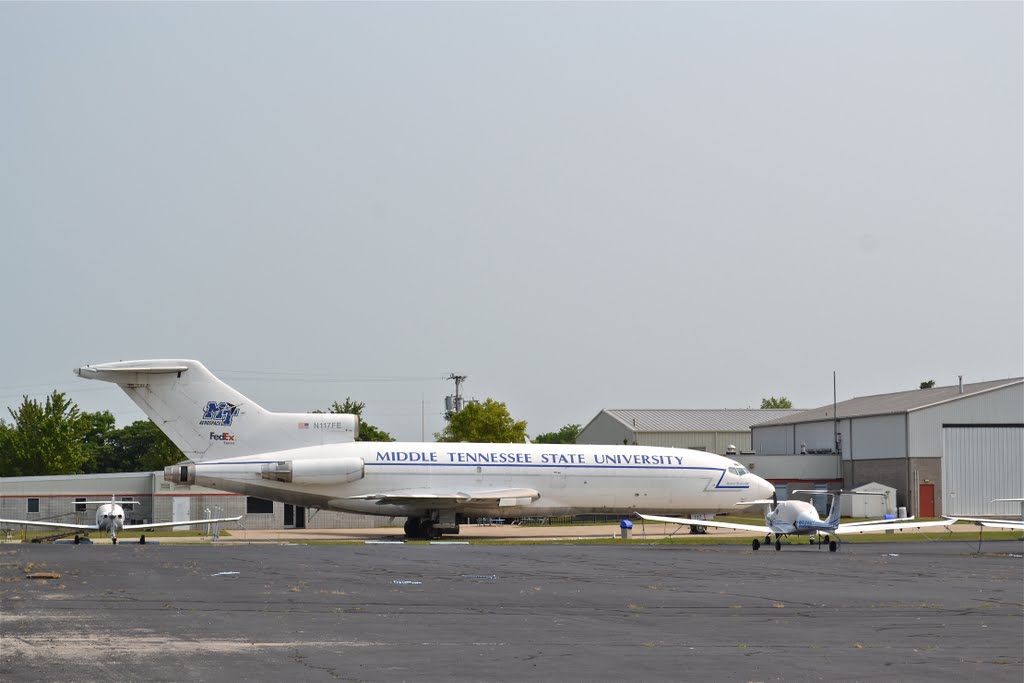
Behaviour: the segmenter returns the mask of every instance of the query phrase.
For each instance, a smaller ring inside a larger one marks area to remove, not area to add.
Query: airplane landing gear
[[[139,542],[139,544],[144,544],[146,543],[146,539],[144,534],[142,535],[140,535]]]
[[[77,545],[78,544],[80,544],[80,536],[76,534],[74,537],[73,543]]]
[[[112,537],[112,544],[117,544],[117,539],[116,537]]]
[[[755,551],[759,550],[761,544],[759,540],[757,539],[753,539],[752,542],[752,549]]]
[[[775,547],[776,551],[781,551],[781,540],[777,539],[775,542]]]
[[[829,551],[832,552],[836,552],[838,546],[837,542],[833,540],[829,542]]]
[[[417,517],[409,517],[403,526],[406,537],[412,539],[417,538],[419,531],[421,520]]]
[[[418,537],[422,539],[433,539],[440,538],[442,534],[440,531],[435,529],[433,520],[429,519],[424,519],[420,522],[419,529],[419,533]]]

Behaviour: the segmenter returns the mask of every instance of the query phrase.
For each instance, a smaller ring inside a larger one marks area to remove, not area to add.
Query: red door
[[[934,484],[919,484],[919,518],[928,518],[935,517]]]

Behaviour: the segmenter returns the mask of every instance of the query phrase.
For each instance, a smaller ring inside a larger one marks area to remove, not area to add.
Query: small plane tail
[[[345,414],[275,413],[263,408],[220,380],[197,360],[139,360],[83,366],[74,370],[79,377],[116,383],[190,460],[197,461],[252,455],[271,451],[334,443],[352,442],[358,437],[358,416]]]
[[[826,524],[832,527],[836,527],[840,524],[841,510],[841,492],[831,494],[832,500]]]

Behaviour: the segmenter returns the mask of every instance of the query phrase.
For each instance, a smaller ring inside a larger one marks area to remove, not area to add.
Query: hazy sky
[[[384,3],[0,3],[0,278],[4,307],[0,344],[0,407],[64,390],[85,410],[111,410],[122,425],[145,416],[113,385],[76,379],[71,369],[84,364],[143,358],[196,358],[269,410],[310,411],[349,396],[367,402],[366,420],[402,439],[440,431],[449,372],[467,374],[466,396],[502,400],[532,435],[591,420],[602,408],[746,408],[779,394],[808,409],[832,401],[832,371],[838,372],[838,398],[912,389],[930,378],[943,385],[1024,375],[1024,141],[1022,3]]]

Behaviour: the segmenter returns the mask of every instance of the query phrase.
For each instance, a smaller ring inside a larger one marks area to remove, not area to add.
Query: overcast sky
[[[291,3],[0,3],[0,278],[4,307],[0,344],[0,408],[65,390],[84,410],[110,410],[122,425],[145,417],[115,386],[74,378],[72,368],[92,363],[149,358],[195,358],[269,410],[310,411],[349,396],[367,403],[365,419],[402,440],[440,431],[449,372],[467,374],[466,396],[502,400],[532,435],[590,421],[603,408],[748,408],[770,395],[786,395],[799,409],[832,402],[832,371],[838,374],[838,399],[917,388],[924,379],[946,385],[1024,375],[1022,3],[526,3]]]

